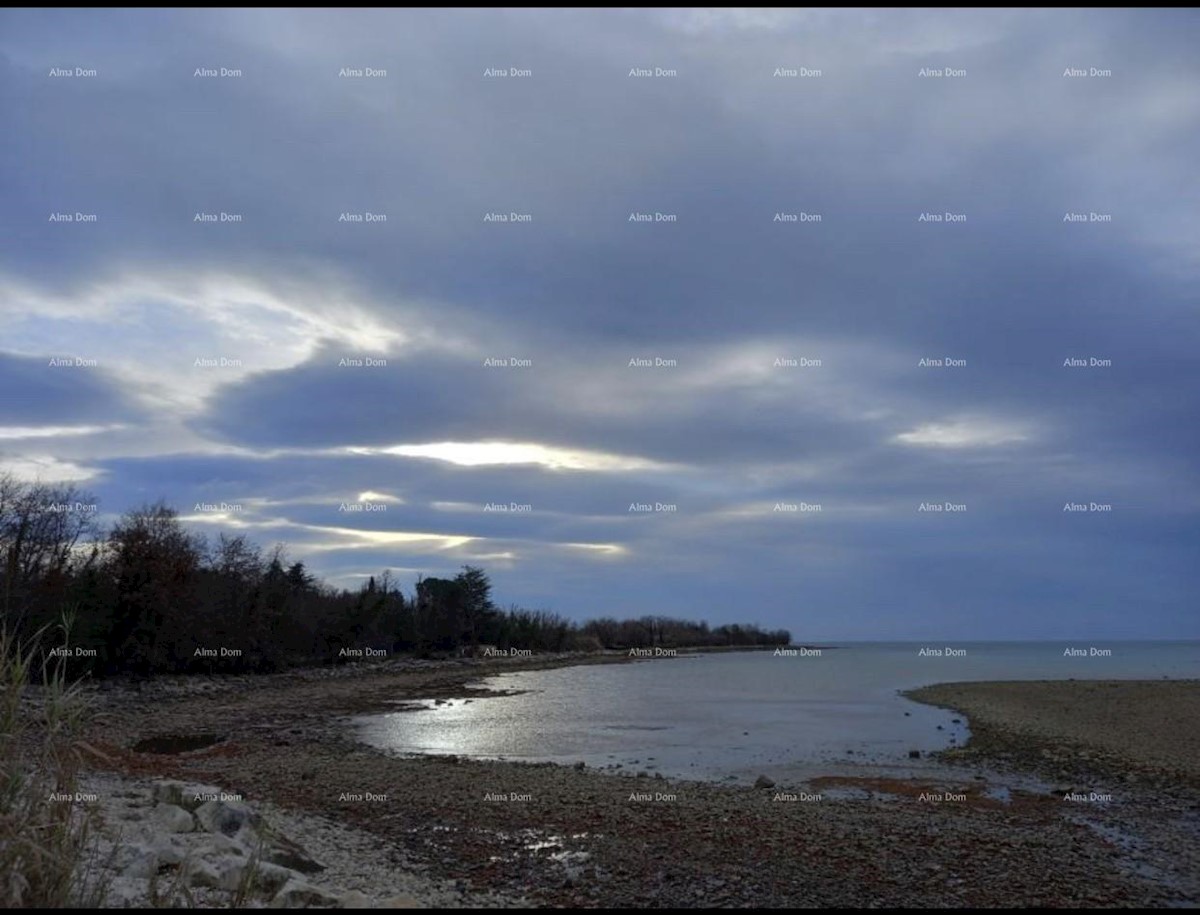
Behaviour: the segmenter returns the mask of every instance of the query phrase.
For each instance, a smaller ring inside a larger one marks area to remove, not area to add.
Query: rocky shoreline
[[[290,813],[265,802],[250,804],[242,796],[211,785],[93,773],[81,782],[79,797],[94,800],[91,842],[85,859],[86,889],[103,887],[100,903],[106,907],[309,908],[508,907],[520,902],[490,894],[466,894],[461,886],[426,876],[420,867],[385,848],[370,837],[314,815]],[[319,859],[308,850],[319,849]]]
[[[397,758],[355,742],[345,718],[418,699],[487,698],[471,681],[502,670],[529,669],[529,662],[413,662],[332,677],[283,675],[238,686],[177,687],[175,696],[118,689],[100,690],[89,754],[97,777],[214,784],[288,821],[287,836],[318,861],[353,835],[365,867],[304,876],[319,888],[336,884],[328,899],[314,895],[302,904],[341,905],[349,894],[362,905],[402,897],[409,905],[662,906],[954,906],[959,905],[1158,906],[1195,904],[1199,900],[1196,785],[1135,761],[1110,760],[1128,781],[1077,783],[1120,796],[1114,803],[1072,802],[1004,774],[1030,771],[1029,753],[1044,761],[1063,742],[1052,733],[1018,728],[990,705],[1000,684],[955,684],[952,693],[913,694],[916,699],[957,708],[971,718],[972,740],[966,749],[943,753],[945,764],[917,778],[888,778],[875,772],[735,788],[633,774],[622,777],[581,767],[469,760],[453,757]],[[1145,703],[1163,703],[1166,692],[1150,683],[1122,714],[1127,718]],[[1198,684],[1167,683],[1175,702],[1191,702]],[[171,738],[205,735],[205,744],[174,752]],[[562,666],[577,658],[539,658],[535,666]],[[306,822],[344,831],[334,842]],[[371,849],[398,864],[371,863]],[[1175,727],[1197,729],[1195,718]]]

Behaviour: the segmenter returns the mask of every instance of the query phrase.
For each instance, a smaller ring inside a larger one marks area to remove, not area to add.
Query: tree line
[[[174,509],[161,502],[129,511],[106,531],[98,525],[95,497],[71,484],[28,483],[0,474],[0,613],[8,636],[24,640],[41,631],[49,650],[70,658],[73,670],[96,675],[247,671],[268,672],[290,667],[411,653],[431,656],[516,649],[541,652],[668,647],[743,647],[790,644],[787,630],[765,631],[754,625],[717,626],[653,616],[627,620],[603,618],[580,624],[549,611],[495,605],[487,572],[467,565],[453,578],[421,577],[407,595],[389,571],[369,578],[359,589],[334,588],[311,575],[302,561],[289,561],[282,545],[265,552],[242,535],[208,538],[187,529]]]

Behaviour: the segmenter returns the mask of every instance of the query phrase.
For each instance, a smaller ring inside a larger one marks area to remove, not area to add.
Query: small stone
[[[754,783],[754,788],[759,789],[770,788],[775,786],[775,782],[767,776],[760,774]]]
[[[911,759],[915,759],[920,758],[921,754],[919,750],[910,750],[908,753],[908,757]]]

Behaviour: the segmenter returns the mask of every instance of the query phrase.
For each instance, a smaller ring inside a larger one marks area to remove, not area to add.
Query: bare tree
[[[72,484],[62,485],[23,482],[7,474],[0,476],[0,571],[3,578],[2,607],[5,619],[16,619],[24,614],[24,601],[36,583],[63,579],[78,557],[77,548],[85,540],[94,538],[97,533],[94,496],[80,490]]]

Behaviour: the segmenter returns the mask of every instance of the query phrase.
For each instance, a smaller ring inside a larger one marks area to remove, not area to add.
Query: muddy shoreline
[[[399,701],[482,698],[471,682],[504,671],[623,661],[623,657],[583,659],[565,656],[521,661],[403,663],[329,677],[287,674],[237,685],[101,690],[89,742],[97,769],[150,777],[176,777],[217,784],[299,815],[319,815],[359,831],[437,877],[454,881],[467,892],[493,892],[545,906],[720,906],[1177,905],[1197,901],[1196,785],[1142,762],[1105,757],[1106,774],[1088,776],[1057,768],[1077,782],[1068,786],[1115,795],[1113,804],[1068,803],[1053,794],[1010,787],[1004,770],[1027,772],[1061,746],[1061,738],[1004,724],[1004,708],[978,705],[995,697],[997,684],[952,684],[916,698],[970,712],[973,739],[966,749],[946,752],[944,767],[921,779],[840,776],[754,790],[638,775],[618,776],[568,766],[467,760],[454,757],[397,758],[358,743],[345,723],[348,716],[397,709]],[[149,737],[218,734],[211,746],[176,754],[135,753],[131,748]],[[1122,711],[1165,701],[1152,683]],[[1190,703],[1192,690],[1171,683],[1173,691]]]

